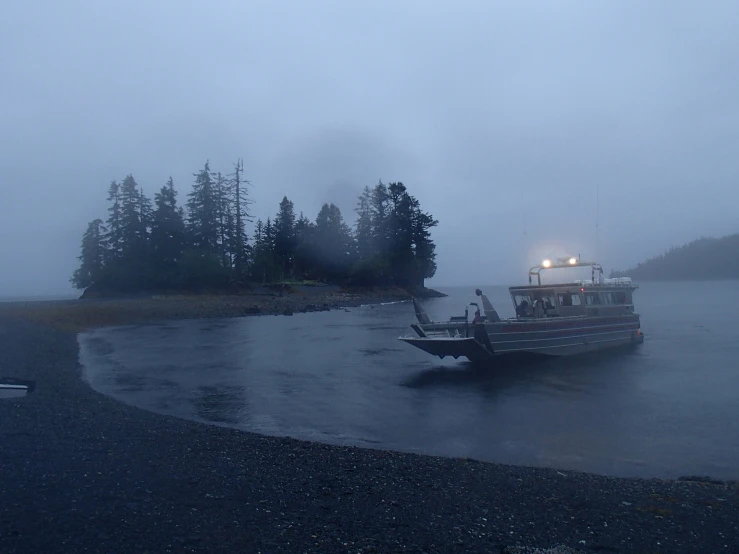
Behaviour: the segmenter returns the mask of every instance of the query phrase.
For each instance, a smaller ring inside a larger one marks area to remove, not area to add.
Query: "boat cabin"
[[[531,268],[529,275],[529,285],[509,288],[517,319],[583,316],[607,316],[624,315],[634,313],[633,292],[639,286],[632,284],[631,278],[604,279],[602,266],[596,263],[580,261],[574,258],[569,258],[556,265],[546,259],[542,265]],[[541,270],[546,269],[584,267],[591,267],[592,280],[581,280],[565,283],[546,285],[541,284]],[[537,284],[532,284],[532,277],[536,277]]]

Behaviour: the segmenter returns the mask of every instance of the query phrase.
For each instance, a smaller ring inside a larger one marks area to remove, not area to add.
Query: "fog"
[[[0,27],[0,261],[0,295],[67,293],[87,221],[106,216],[108,183],[131,172],[150,197],[172,176],[184,202],[195,172],[209,159],[213,170],[232,171],[232,162],[242,155],[257,217],[273,216],[284,194],[312,219],[325,201],[334,201],[350,221],[358,191],[379,181],[401,181],[440,222],[435,230],[438,270],[429,286],[524,282],[528,267],[545,256],[577,254],[620,269],[697,237],[738,232],[739,42],[739,2],[418,2],[181,2],[15,1],[5,2]]]

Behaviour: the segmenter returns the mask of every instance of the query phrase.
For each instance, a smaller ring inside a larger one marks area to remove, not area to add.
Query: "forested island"
[[[701,238],[680,247],[674,247],[660,256],[649,259],[626,271],[615,271],[611,273],[611,277],[630,277],[635,280],[646,281],[681,281],[704,280],[739,279],[739,233],[719,238]]]
[[[131,174],[120,182],[112,181],[108,188],[108,215],[89,222],[82,239],[80,265],[70,280],[76,288],[107,296],[144,292],[176,293],[191,292],[240,292],[254,285],[293,282],[314,282],[354,286],[393,286],[411,290],[424,290],[424,281],[436,272],[435,247],[430,232],[439,222],[422,209],[419,202],[401,182],[383,183],[365,187],[358,199],[355,224],[351,227],[345,221],[338,207],[332,203],[324,203],[314,221],[296,211],[292,201],[284,196],[275,215],[255,222],[252,234],[247,233],[247,223],[254,223],[248,182],[244,177],[243,161],[238,160],[230,174],[212,171],[208,162],[196,173],[184,207],[178,203],[178,192],[171,178],[155,195],[152,203]]]

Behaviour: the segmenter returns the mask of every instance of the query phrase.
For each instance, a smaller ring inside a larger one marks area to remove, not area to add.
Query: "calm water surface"
[[[395,339],[415,320],[412,305],[407,303],[310,314],[190,321],[97,330],[79,336],[84,376],[93,388],[127,403],[156,412],[268,434],[328,442],[519,464],[582,470],[622,476],[671,477],[698,475],[739,478],[739,315],[739,282],[696,283],[644,284],[634,295],[646,337],[644,345],[612,353],[500,367],[477,367],[461,360],[438,360]],[[424,301],[425,308],[435,320],[463,314],[465,303],[477,300],[472,289],[443,289],[450,297]],[[486,287],[486,292],[502,316],[513,315],[506,288]]]

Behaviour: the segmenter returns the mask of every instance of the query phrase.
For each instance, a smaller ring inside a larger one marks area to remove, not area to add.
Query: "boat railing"
[[[596,270],[602,277],[603,271],[602,265],[596,262],[583,262],[577,258],[571,257],[569,258],[563,258],[553,262],[546,258],[540,265],[534,266],[529,270],[529,284],[532,284],[532,277],[536,275],[538,285],[541,285],[541,271],[555,269],[570,269],[580,267],[590,267],[592,272],[592,280],[595,281],[595,276]]]
[[[613,287],[617,287],[638,288],[637,284],[633,283],[631,279],[627,277],[621,278],[608,278],[601,280],[576,280],[574,283],[581,286],[590,286]]]

